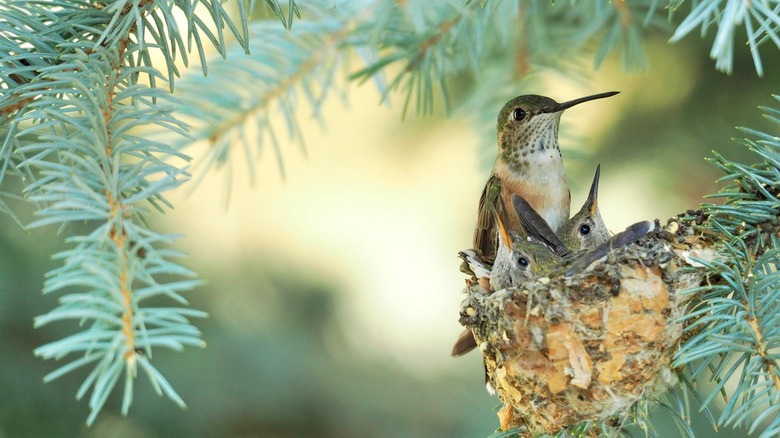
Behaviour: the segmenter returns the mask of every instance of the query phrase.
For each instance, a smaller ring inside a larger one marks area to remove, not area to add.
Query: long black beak
[[[565,102],[557,104],[546,112],[554,113],[562,111],[584,102],[613,96],[619,93],[618,91],[610,91],[612,92],[607,92],[583,97]]]
[[[600,163],[597,167],[591,187],[586,201],[587,206],[589,210],[592,215],[597,211],[598,207],[598,189],[600,173]]]

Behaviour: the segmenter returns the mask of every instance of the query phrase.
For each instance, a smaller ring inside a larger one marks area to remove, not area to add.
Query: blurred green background
[[[154,360],[189,406],[185,411],[155,394],[143,375],[138,380],[136,397],[128,419],[119,415],[121,391],[116,391],[92,428],[86,428],[87,402],[72,400],[87,371],[83,370],[45,385],[41,378],[58,366],[33,357],[33,349],[77,329],[62,323],[33,330],[32,319],[54,307],[57,297],[40,295],[46,272],[59,264],[49,256],[64,247],[64,237],[76,228],[23,231],[7,217],[0,217],[0,358],[0,436],[162,437],[166,436],[349,437],[484,437],[499,425],[494,411],[499,401],[484,392],[479,354],[453,359],[448,353],[461,328],[457,322],[464,277],[458,269],[457,251],[469,247],[478,198],[495,152],[479,145],[493,142],[462,115],[401,119],[399,106],[380,106],[378,92],[369,85],[353,88],[348,109],[336,102],[325,103],[326,132],[301,112],[307,152],[290,143],[283,148],[287,177],[283,180],[272,156],[266,154],[257,164],[258,181],[251,187],[245,165],[234,165],[229,203],[226,209],[225,170],[212,172],[189,194],[186,186],[172,197],[175,210],[152,219],[160,231],[185,234],[180,246],[191,255],[183,264],[197,271],[207,283],[188,295],[193,307],[207,311],[211,318],[197,322],[209,347],[182,352],[155,351]],[[670,47],[662,37],[648,39],[649,70],[627,74],[613,60],[577,80],[542,70],[539,89],[521,89],[515,94],[540,93],[561,101],[600,91],[621,90],[620,96],[567,110],[561,135],[575,209],[580,207],[597,162],[602,164],[600,204],[604,218],[614,232],[639,219],[666,218],[699,204],[703,195],[717,191],[718,171],[704,161],[713,149],[730,158],[750,163],[754,158],[729,138],[742,136],[736,125],[778,132],[762,117],[758,105],[778,106],[770,94],[777,91],[778,56],[764,56],[766,79],[757,79],[747,50],[738,50],[732,77],[717,73],[708,57],[709,43],[691,38]],[[694,422],[702,437],[715,435],[701,417]],[[726,431],[717,436],[745,436],[745,431]],[[204,150],[192,148],[196,160]]]

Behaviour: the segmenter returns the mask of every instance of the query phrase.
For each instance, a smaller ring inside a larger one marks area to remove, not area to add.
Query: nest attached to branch
[[[689,296],[680,295],[681,291],[700,285],[705,278],[702,270],[682,268],[701,266],[694,259],[712,260],[716,255],[709,242],[695,234],[690,224],[674,219],[661,229],[657,229],[633,244],[614,250],[579,273],[530,281],[518,288],[504,289],[488,295],[478,284],[470,284],[461,307],[461,324],[471,329],[485,360],[486,369],[503,405],[498,414],[502,430],[515,429],[526,435],[552,434],[565,427],[588,421],[604,420],[625,412],[642,397],[659,393],[675,381],[677,375],[668,368],[682,336],[683,328],[676,320],[685,310]]]

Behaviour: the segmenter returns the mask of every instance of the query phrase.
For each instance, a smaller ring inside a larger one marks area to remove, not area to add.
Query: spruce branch
[[[760,430],[760,436],[772,436],[780,432],[780,363],[776,351],[780,341],[780,270],[780,243],[778,226],[780,183],[780,139],[768,133],[742,128],[752,136],[738,141],[757,155],[757,163],[747,165],[732,161],[717,153],[711,161],[726,174],[720,180],[731,182],[709,198],[726,198],[723,204],[706,203],[702,205],[704,221],[701,231],[718,239],[724,258],[702,264],[711,282],[688,292],[698,297],[691,311],[680,320],[688,325],[686,331],[692,334],[676,354],[675,365],[691,367],[693,379],[709,379],[714,385],[702,402],[706,406],[721,395],[727,404],[715,423],[719,426],[746,427],[750,433]],[[779,122],[777,108],[763,108],[769,121]],[[734,387],[726,385],[735,380]]]
[[[80,324],[77,332],[37,348],[35,353],[44,359],[71,360],[45,377],[46,382],[86,366],[91,369],[76,395],[80,399],[90,392],[88,425],[93,423],[124,372],[122,412],[126,416],[133,400],[133,386],[140,366],[156,391],[183,407],[183,400],[151,362],[154,348],[180,350],[185,346],[204,346],[199,331],[189,320],[206,316],[205,312],[189,309],[183,294],[200,284],[194,273],[176,262],[183,254],[169,248],[177,237],[154,232],[148,227],[149,206],[161,212],[170,205],[164,194],[188,180],[186,155],[138,133],[153,125],[174,135],[186,136],[187,126],[172,116],[171,96],[156,85],[172,87],[178,72],[175,63],[180,55],[185,65],[194,40],[205,71],[202,39],[208,39],[223,55],[228,42],[223,28],[227,28],[246,52],[250,2],[239,2],[240,25],[233,24],[220,2],[146,0],[107,2],[38,0],[4,2],[0,7],[0,113],[2,144],[0,151],[0,187],[6,187],[6,176],[16,175],[24,185],[24,198],[38,206],[37,217],[28,228],[83,222],[91,231],[65,238],[70,248],[55,255],[62,265],[48,273],[43,293],[61,293],[59,306],[34,320],[36,327],[58,321],[75,320]],[[162,52],[167,77],[152,64],[152,50]],[[173,15],[177,8],[187,17],[186,35],[177,25]],[[204,5],[212,24],[193,12],[198,4]],[[175,306],[159,307],[166,299],[174,302]],[[138,81],[143,75],[149,79],[150,86]],[[279,8],[278,2],[269,0],[265,4]],[[0,209],[11,211],[1,198]],[[14,196],[2,190],[2,197]]]
[[[170,116],[170,111],[152,102],[167,98],[160,90],[133,83],[128,78],[146,68],[118,69],[122,45],[119,51],[97,49],[88,54],[79,50],[61,57],[60,71],[46,72],[47,78],[57,85],[55,94],[43,96],[30,104],[30,110],[19,120],[39,141],[20,146],[18,151],[29,157],[18,165],[36,170],[42,176],[27,188],[29,199],[44,206],[30,227],[86,221],[98,224],[90,234],[66,239],[73,247],[54,256],[63,261],[63,266],[49,272],[43,293],[63,292],[59,307],[35,320],[36,326],[64,320],[78,320],[86,329],[36,349],[36,354],[44,358],[62,359],[72,354],[82,355],[47,376],[47,381],[84,366],[94,366],[77,394],[80,399],[91,389],[89,425],[94,421],[123,372],[125,373],[122,412],[126,415],[131,403],[137,364],[141,364],[157,390],[183,406],[181,399],[151,364],[153,346],[180,350],[184,345],[203,346],[198,330],[190,324],[189,318],[206,316],[203,312],[174,307],[144,307],[140,302],[155,296],[166,296],[183,305],[187,301],[179,294],[197,285],[194,274],[172,261],[180,255],[160,247],[172,243],[174,237],[155,234],[144,225],[145,203],[161,209],[167,202],[162,194],[180,185],[187,177],[186,170],[165,163],[172,157],[183,159],[187,157],[162,144],[150,142],[133,134],[133,128],[153,124],[183,134],[182,125]],[[35,122],[40,120],[55,120],[53,124]]]
[[[433,110],[434,92],[438,88],[447,108],[448,104],[448,90],[439,78],[456,73],[460,59],[468,59],[468,64],[475,72],[478,68],[483,39],[471,37],[480,34],[473,26],[484,26],[477,15],[486,15],[494,9],[488,5],[470,1],[460,6],[457,2],[441,1],[438,7],[425,11],[422,2],[406,2],[402,7],[392,2],[388,2],[379,8],[371,25],[373,29],[362,33],[366,35],[361,43],[370,44],[378,52],[386,53],[365,68],[351,75],[351,79],[366,80],[396,62],[402,63],[402,69],[390,82],[382,98],[387,98],[389,92],[400,90],[406,95],[403,110],[405,114],[414,95],[416,112],[423,114],[429,113]],[[452,48],[460,48],[458,57],[453,56]]]
[[[577,31],[570,36],[571,42],[582,42],[577,46],[592,41],[597,42],[597,47],[594,58],[594,63],[596,67],[600,66],[609,54],[618,50],[624,66],[627,70],[647,68],[648,63],[644,49],[642,32],[652,29],[668,29],[669,25],[661,14],[657,0],[643,1],[603,1],[598,0],[587,2],[578,2],[570,7],[563,15],[564,19]]]
[[[698,28],[703,38],[711,27],[715,27],[715,35],[709,57],[716,61],[716,69],[730,74],[733,69],[734,41],[738,36],[739,27],[745,26],[745,42],[751,53],[757,74],[763,77],[763,66],[758,48],[768,40],[774,44],[775,48],[780,49],[780,38],[777,33],[780,29],[780,3],[776,0],[747,1],[743,0],[700,0],[691,2],[690,11],[677,27],[670,41],[677,42]],[[684,0],[671,1],[674,10],[678,11],[685,2]]]
[[[298,140],[305,149],[296,113],[302,99],[308,105],[314,118],[321,121],[321,105],[333,93],[345,99],[347,93],[338,79],[340,72],[347,67],[347,59],[351,52],[344,49],[356,24],[367,19],[367,15],[345,6],[335,10],[321,9],[308,5],[302,12],[317,17],[316,21],[304,21],[297,23],[291,32],[281,30],[272,23],[258,22],[251,26],[249,38],[255,54],[243,56],[239,53],[230,53],[226,61],[214,60],[209,78],[191,75],[182,80],[178,89],[178,114],[192,125],[191,138],[178,140],[178,147],[183,147],[193,141],[207,140],[210,146],[207,156],[199,159],[201,176],[213,167],[229,164],[235,147],[242,150],[254,182],[255,153],[262,153],[266,142],[270,142],[283,177],[284,169],[278,130],[271,120],[276,111],[282,114],[287,135],[292,140]]]

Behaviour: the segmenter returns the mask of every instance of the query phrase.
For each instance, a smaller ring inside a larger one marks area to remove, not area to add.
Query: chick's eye
[[[528,266],[529,262],[527,258],[523,256],[518,256],[516,261],[517,263],[520,267],[525,268]]]
[[[580,234],[582,235],[586,235],[590,233],[591,232],[591,228],[590,225],[586,224],[582,224],[579,229]]]
[[[516,121],[521,121],[526,117],[526,113],[522,108],[518,108],[512,111],[512,118]]]

